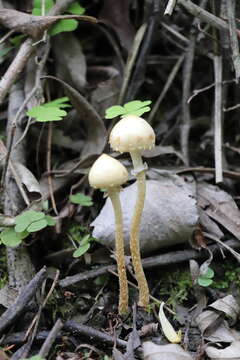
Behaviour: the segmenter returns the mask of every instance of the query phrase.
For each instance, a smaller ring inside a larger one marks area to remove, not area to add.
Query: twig
[[[203,232],[203,235],[212,240],[218,243],[223,247],[227,249],[238,261],[239,263],[240,261],[240,254],[238,253],[224,242],[219,239],[215,236],[207,232]]]
[[[0,40],[0,44],[1,44],[7,40],[15,31],[13,28],[12,30],[11,30],[4,35]]]
[[[49,123],[48,131],[47,144],[47,171],[50,172],[51,170],[51,152],[52,134],[52,125],[53,124]],[[56,205],[53,188],[52,177],[51,175],[48,175],[47,179],[48,179],[49,192],[52,205],[54,211],[56,215],[58,215],[58,211]]]
[[[91,341],[95,340],[96,341],[97,340],[103,343],[114,344],[115,340],[115,338],[101,331],[95,329],[91,327],[71,321],[67,321],[64,325],[64,329],[71,332],[75,335],[78,333],[91,338]],[[117,346],[122,347],[126,347],[127,343],[127,342],[118,338],[117,337],[116,342]]]
[[[188,103],[190,103],[194,97],[201,93],[206,91],[216,86],[216,84],[215,82],[205,87],[198,89],[193,90],[193,93],[188,100]],[[232,79],[234,80],[226,80],[222,81],[222,85],[224,85],[232,83],[236,83],[236,79]],[[232,108],[230,108],[224,109],[226,108],[222,109],[225,111],[232,110]],[[235,107],[236,106],[232,107],[235,108]],[[240,107],[240,104],[239,105]]]
[[[0,333],[1,333],[8,327],[13,324],[16,319],[20,316],[25,309],[25,307],[29,302],[35,294],[37,290],[45,278],[46,276],[46,269],[45,267],[40,270],[23,290],[20,294],[15,303],[14,303],[4,312],[0,318]]]
[[[214,112],[214,148],[215,170],[215,180],[217,184],[223,181],[223,176],[222,153],[222,105],[223,101],[222,82],[222,55],[215,55],[213,60],[214,64],[215,86]]]
[[[59,333],[63,326],[62,320],[58,319],[49,333],[48,336],[44,342],[38,354],[41,358],[47,358],[48,355],[51,348]]]
[[[18,189],[26,205],[28,206],[30,205],[30,201],[29,200],[26,192],[22,185],[21,180],[13,163],[10,158],[9,161],[9,166],[16,183]],[[0,153],[4,154],[4,157],[8,156],[7,155],[7,150],[5,146],[1,140],[0,141]]]
[[[171,72],[165,85],[153,107],[148,118],[148,122],[151,123],[161,103],[170,87],[173,82],[182,63],[184,58],[183,54],[182,56],[180,56],[178,60],[175,64]]]
[[[208,173],[212,174],[214,175],[216,170],[215,169],[215,168],[196,167],[195,167],[191,167],[183,169],[177,171],[176,173],[178,174],[182,174],[190,172]],[[236,180],[240,180],[240,173],[232,171],[227,170],[223,170],[223,173],[224,177],[230,178]]]
[[[97,277],[110,271],[110,270],[115,271],[117,270],[117,266],[115,265],[107,265],[109,266],[105,266],[98,268],[100,269],[88,271],[71,276],[69,276],[63,279],[58,282],[59,286],[64,288],[82,281],[84,281]]]
[[[176,4],[176,0],[169,0],[165,10],[164,13],[164,15],[168,15],[171,16],[173,11]]]
[[[235,110],[239,108],[240,107],[240,103],[238,104],[237,104],[231,107],[225,108],[222,110],[225,112],[227,112]]]
[[[165,22],[161,22],[162,27],[164,28],[178,39],[188,45],[189,43],[189,39],[183,35],[178,31],[172,27],[166,24]]]
[[[190,108],[188,102],[189,96],[190,98],[191,82],[192,72],[195,50],[195,45],[196,39],[195,34],[191,34],[190,41],[187,52],[185,56],[185,60],[183,70],[183,83],[182,106],[182,115],[181,138],[181,148],[185,162],[189,166],[189,135],[191,124],[191,119]]]
[[[23,69],[32,53],[34,50],[33,44],[33,40],[32,39],[28,39],[24,41],[24,42],[21,46],[16,56],[9,67],[5,74],[3,76],[0,82],[0,104],[2,103],[5,97],[13,84],[16,80],[19,74]]]
[[[238,82],[240,75],[240,62],[239,45],[239,41],[237,37],[237,29],[235,19],[235,9],[236,3],[235,5],[235,0],[228,0],[227,5],[227,12],[229,27],[229,31],[230,43],[232,51],[232,58],[237,82]]]
[[[48,13],[49,16],[54,16],[59,15],[69,8],[69,6],[76,0],[58,0],[54,6],[53,9],[52,7]]]
[[[191,259],[195,259],[205,257],[205,253],[194,250],[184,250],[180,251],[170,252],[163,255],[160,255],[143,259],[142,262],[144,268],[150,268],[172,264],[183,262]],[[66,287],[77,283],[81,281],[87,280],[112,271],[116,271],[117,268],[116,265],[105,266],[101,267],[97,270],[93,270],[67,277],[64,279],[60,280],[58,284],[62,287]],[[224,243],[228,245],[234,247],[240,247],[240,241],[230,240]],[[219,247],[215,245],[210,245],[209,247],[211,251],[218,250]]]
[[[185,9],[195,17],[199,18],[202,21],[207,23],[213,27],[214,27],[220,30],[228,30],[228,26],[227,22],[216,16],[190,1],[191,0],[178,0],[178,4],[182,5]]]

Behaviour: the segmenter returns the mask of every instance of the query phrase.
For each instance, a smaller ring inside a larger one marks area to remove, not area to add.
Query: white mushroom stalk
[[[119,193],[121,189],[121,185],[128,180],[128,173],[125,167],[117,160],[105,154],[103,154],[95,161],[90,170],[89,175],[89,182],[92,187],[100,189],[101,188],[106,189],[107,193],[111,200],[114,211],[115,219],[115,246],[119,280],[119,304],[118,308],[119,314],[125,314],[128,310],[128,286],[124,254],[124,246],[123,227],[121,203],[120,204]]]
[[[154,148],[155,142],[155,135],[153,129],[144,119],[134,115],[129,115],[122,118],[113,128],[110,135],[110,145],[115,151],[124,152],[129,152],[132,159],[134,170],[133,172],[137,179],[138,193],[134,213],[132,220],[130,234],[130,246],[133,265],[139,289],[139,306],[146,307],[149,303],[149,290],[146,278],[143,269],[141,259],[139,239],[139,234],[142,214],[144,205],[146,190],[146,185],[145,172],[147,168],[147,164],[143,164],[141,154],[143,150]]]

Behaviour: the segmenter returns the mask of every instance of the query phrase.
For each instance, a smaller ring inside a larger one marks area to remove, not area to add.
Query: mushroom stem
[[[149,303],[149,290],[146,278],[144,273],[142,264],[141,259],[139,239],[139,235],[141,219],[142,214],[144,206],[145,197],[146,189],[145,168],[143,163],[142,158],[139,152],[130,152],[134,168],[136,174],[138,191],[136,204],[135,205],[134,213],[131,224],[130,237],[130,245],[132,260],[136,278],[138,283],[139,291],[139,306],[146,307]]]
[[[119,197],[120,187],[108,188],[108,194],[111,200],[114,211],[115,219],[115,241],[116,257],[118,270],[119,282],[119,304],[118,308],[119,314],[126,314],[128,310],[128,284],[127,279],[125,262],[124,253],[124,246],[123,227],[122,212],[121,205]]]

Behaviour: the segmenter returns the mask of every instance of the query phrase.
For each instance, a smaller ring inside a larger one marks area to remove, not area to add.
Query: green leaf
[[[90,234],[85,235],[82,239],[81,238],[80,245],[81,247],[86,244],[90,242],[91,241]]]
[[[23,39],[27,36],[22,34],[21,35],[17,35],[11,38],[9,39],[11,40],[9,40],[12,45],[16,47],[17,47],[21,44],[22,40]]]
[[[125,104],[123,107],[118,105],[110,107],[106,111],[105,119],[111,119],[117,116],[122,115],[122,116],[130,114],[140,116],[146,112],[150,112],[150,107],[147,105],[150,105],[152,101],[149,100],[145,101],[135,100]]]
[[[4,47],[0,45],[0,58],[3,57],[9,53],[13,48],[14,47]]]
[[[32,15],[34,15],[38,16],[42,15],[42,0],[34,0],[33,2],[33,6]],[[52,0],[45,0],[45,14],[47,14],[49,10],[53,7],[54,3],[54,1]]]
[[[107,119],[111,119],[120,115],[124,115],[126,112],[126,111],[122,106],[116,105],[111,107],[110,107],[106,110],[105,117]]]
[[[135,115],[140,117],[142,115],[145,113],[150,111],[152,109],[149,107],[144,107],[144,108],[137,110],[133,111],[135,112],[132,111],[127,114],[130,114]]]
[[[69,198],[72,203],[81,205],[82,206],[92,206],[93,204],[92,200],[90,196],[87,196],[82,193],[77,193],[73,195],[72,196],[71,194]]]
[[[61,119],[67,115],[67,112],[58,108],[59,107],[50,107],[42,105],[34,107],[27,111],[27,115],[31,117],[36,118],[36,121],[41,122],[56,121],[63,120]]]
[[[74,251],[73,256],[75,258],[82,256],[83,254],[87,252],[90,247],[90,243],[89,242],[85,244],[84,245],[79,247],[78,249]]]
[[[56,225],[56,221],[52,216],[48,215],[46,215],[45,218],[46,222],[47,220],[47,225],[50,226],[55,226]]]
[[[56,107],[63,108],[72,107],[70,106],[72,105],[65,103],[69,101],[69,98],[67,97],[61,97],[63,98],[58,98],[52,101],[46,103],[41,106],[48,107]]]
[[[85,8],[81,7],[79,3],[75,2],[76,3],[71,4],[69,8],[67,9],[67,13],[68,12],[75,15],[81,15],[85,13]]]
[[[29,233],[39,231],[46,227],[48,224],[47,220],[44,217],[44,219],[37,221],[31,223],[27,228],[27,230]]]
[[[27,229],[27,228],[32,222],[41,220],[42,219],[46,216],[45,215],[43,212],[37,212],[33,210],[28,210],[19,215],[15,218],[16,223],[15,227],[15,231],[19,233],[22,232]]]
[[[205,277],[210,279],[214,277],[214,272],[212,268],[208,267],[208,269],[206,273],[205,272],[204,277]]]
[[[15,231],[12,227],[1,232],[0,237],[1,240],[3,244],[7,246],[14,247],[18,246],[22,241],[23,239],[29,235],[27,232],[17,233]]]
[[[199,276],[198,279],[198,284],[203,287],[207,287],[213,283],[213,280],[205,277],[203,276]]]
[[[62,19],[64,20],[59,20],[57,23],[52,26],[48,33],[49,33],[49,35],[53,36],[59,33],[64,32],[68,32],[76,30],[77,26],[78,28],[78,23],[76,20],[72,19]]]
[[[138,100],[134,100],[134,101],[129,102],[124,105],[124,109],[128,112],[132,111],[137,110],[142,107],[142,101]]]

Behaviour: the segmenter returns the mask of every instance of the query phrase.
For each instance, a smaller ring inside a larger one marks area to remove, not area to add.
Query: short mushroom
[[[131,226],[130,239],[130,246],[134,270],[138,282],[139,290],[139,306],[146,307],[149,302],[149,290],[146,278],[142,267],[139,240],[139,233],[142,213],[144,204],[146,189],[146,185],[145,172],[147,168],[147,165],[143,163],[141,154],[143,150],[150,149],[155,146],[155,135],[152,128],[144,119],[134,115],[127,115],[120,120],[113,128],[110,134],[110,144],[113,150],[121,152],[129,152],[132,159],[134,170],[134,174],[137,178],[138,194]]]
[[[119,197],[119,193],[121,189],[121,185],[128,180],[128,173],[125,167],[117,160],[105,154],[103,154],[95,161],[90,170],[88,178],[91,186],[97,189],[101,188],[106,190],[111,200],[113,206],[115,218],[115,227],[116,225],[115,233],[116,255],[119,279],[119,314],[125,314],[128,310],[128,287],[124,255],[123,223],[121,205]]]

